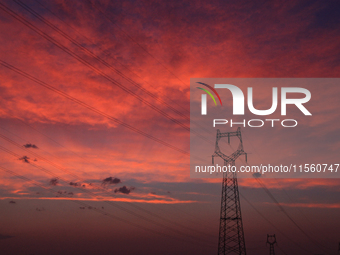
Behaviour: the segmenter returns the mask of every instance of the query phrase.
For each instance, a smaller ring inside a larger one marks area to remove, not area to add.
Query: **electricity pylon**
[[[276,241],[275,233],[274,235],[271,235],[267,234],[267,244],[271,245],[270,246],[270,255],[275,255],[274,246],[274,244],[278,243]]]
[[[218,255],[233,254],[242,255],[246,255],[245,241],[242,221],[237,176],[236,172],[227,172],[229,171],[223,173],[222,190],[221,205],[218,248]],[[247,155],[245,152],[244,153],[240,127],[236,132],[231,132],[221,133],[219,129],[217,131],[215,148],[215,152],[212,156],[212,162],[214,166],[214,157],[221,157],[224,161],[224,166],[231,167],[235,165],[235,160],[241,155],[245,155],[247,161]],[[228,137],[228,143],[230,143],[230,137],[238,137],[240,142],[237,150],[228,156],[221,152],[219,145],[220,138]]]

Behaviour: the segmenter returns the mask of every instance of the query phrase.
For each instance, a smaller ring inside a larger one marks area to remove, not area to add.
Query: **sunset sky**
[[[190,179],[190,78],[338,78],[340,70],[340,3],[336,1],[126,1],[90,0],[72,1],[16,0],[12,1],[0,0],[0,254],[217,254],[221,185],[221,179]],[[276,234],[278,244],[275,248],[277,254],[303,255],[312,254],[337,254],[340,237],[340,173],[333,178],[321,179],[239,179],[239,186],[246,245],[248,255],[270,254],[266,242],[267,234]],[[244,149],[248,152],[248,164],[258,164],[264,162],[286,163],[313,160],[323,163],[339,163],[340,139],[339,131],[340,87],[332,85],[321,86],[308,85],[314,101],[308,106],[314,114],[294,130],[242,129]],[[271,100],[269,87],[258,85],[255,95],[262,100],[257,106],[269,107]]]

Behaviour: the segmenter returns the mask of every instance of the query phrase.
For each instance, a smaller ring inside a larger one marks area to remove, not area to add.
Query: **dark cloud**
[[[26,148],[31,148],[38,149],[38,147],[34,144],[28,143],[24,145],[22,145]]]
[[[31,159],[29,157],[25,156],[22,157],[18,159],[21,160],[26,163],[30,163],[29,159]]]
[[[102,185],[106,185],[115,184],[121,183],[121,180],[117,178],[111,177],[109,177],[107,178],[102,181]]]
[[[86,209],[90,209],[88,210],[96,209],[94,210],[98,209],[95,207],[90,206],[86,207],[78,207],[83,210]]]
[[[71,182],[68,184],[75,187],[80,186],[81,186],[81,185],[75,182]]]
[[[0,234],[0,240],[5,239],[12,238],[15,236],[4,235]]]
[[[129,194],[132,190],[136,189],[133,187],[127,188],[126,186],[122,186],[124,187],[117,188],[113,191],[116,193],[118,193]]]
[[[16,202],[14,201],[9,201],[10,204],[16,204]]]
[[[252,177],[253,176],[255,178],[260,178],[261,177],[261,173],[253,173]]]
[[[50,185],[55,186],[56,186],[59,182],[58,178],[52,178],[49,183]]]

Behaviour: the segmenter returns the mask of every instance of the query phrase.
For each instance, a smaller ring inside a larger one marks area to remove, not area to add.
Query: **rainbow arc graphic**
[[[207,87],[208,88],[213,92],[214,92],[217,97],[218,98],[221,105],[222,107],[222,102],[220,97],[216,90],[211,86],[207,84],[200,82],[196,82],[202,85]],[[211,92],[206,89],[199,87],[197,87],[197,88],[202,90],[208,94],[213,100],[215,104],[216,107],[217,105],[217,103],[214,97]]]

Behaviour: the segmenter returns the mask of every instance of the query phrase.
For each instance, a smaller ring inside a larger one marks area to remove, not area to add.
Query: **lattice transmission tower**
[[[267,244],[271,245],[270,246],[270,255],[275,255],[274,246],[274,244],[278,243],[276,241],[275,233],[274,235],[268,235],[267,233]]]
[[[228,171],[223,173],[222,190],[221,205],[218,248],[218,255],[233,254],[242,255],[246,255],[246,251],[244,234],[241,213],[237,176],[236,172],[230,172]],[[245,155],[247,161],[247,155],[245,152],[244,153],[240,127],[236,132],[231,132],[221,133],[219,129],[217,131],[215,148],[215,152],[212,156],[212,162],[214,166],[214,157],[218,157],[222,158],[224,162],[224,166],[231,167],[235,165],[235,161],[240,155]],[[219,145],[220,139],[228,137],[228,142],[230,145],[230,137],[237,137],[239,140],[238,149],[228,156],[221,152]]]

